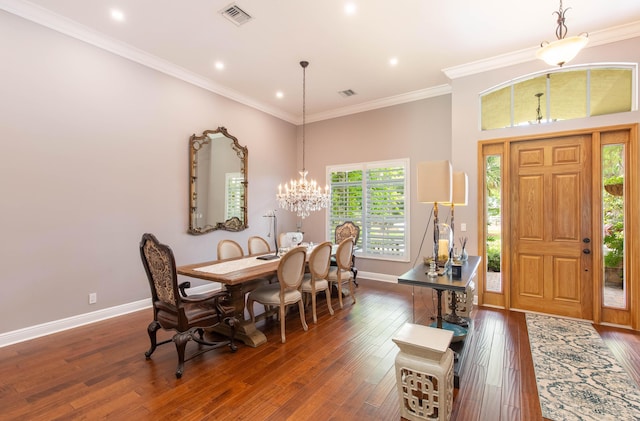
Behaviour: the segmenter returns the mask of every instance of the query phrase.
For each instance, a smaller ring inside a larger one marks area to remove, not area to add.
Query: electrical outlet
[[[89,304],[95,304],[97,301],[97,293],[90,293],[89,296]]]
[[[467,224],[465,223],[461,223],[461,226],[460,227],[462,232],[466,232],[467,230]]]

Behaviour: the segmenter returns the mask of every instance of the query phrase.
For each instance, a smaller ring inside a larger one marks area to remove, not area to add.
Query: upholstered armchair
[[[352,257],[354,245],[354,239],[350,237],[341,241],[337,249],[336,256],[337,266],[331,266],[327,279],[331,285],[335,284],[337,288],[340,308],[343,308],[343,303],[342,288],[344,284],[348,285],[350,293],[354,304],[356,301],[355,292],[353,278],[354,280],[353,272],[351,271],[352,265]]]
[[[232,240],[227,239],[223,239],[218,242],[217,247],[217,255],[219,260],[243,257],[244,252],[241,246],[236,242]]]
[[[339,244],[345,239],[350,237],[354,239],[354,248],[357,244],[359,239],[360,229],[353,221],[347,221],[337,226],[336,225],[334,236],[335,236],[334,241],[335,244]],[[351,267],[350,269],[353,275],[353,282],[357,287],[357,276],[358,270],[355,266],[355,256],[352,252],[351,263]],[[337,263],[335,259],[332,259],[332,266],[337,266]]]
[[[248,240],[248,249],[249,255],[260,254],[265,254],[271,252],[270,247],[267,241],[263,238],[259,236],[251,236]]]
[[[174,342],[178,355],[178,364],[175,374],[178,379],[182,377],[185,358],[185,352],[187,343],[192,340],[206,347],[189,358],[206,351],[228,346],[234,353],[237,349],[234,340],[236,321],[233,316],[233,308],[229,303],[229,294],[225,291],[216,291],[209,293],[188,296],[183,286],[181,289],[178,284],[175,261],[172,250],[166,245],[160,243],[154,235],[146,233],[142,237],[139,248],[142,261],[149,283],[151,291],[154,318],[147,328],[151,346],[145,355],[148,360],[158,346],[170,342]],[[205,330],[214,327],[220,323],[224,323],[231,327],[232,334],[230,338],[212,342],[204,339]],[[171,339],[157,343],[157,331],[161,329],[172,330],[176,332]]]
[[[324,291],[329,311],[332,316],[334,313],[331,303],[331,293],[327,277],[329,272],[330,266],[331,249],[332,247],[330,242],[323,242],[313,248],[310,255],[308,264],[309,272],[304,275],[301,287],[302,294],[306,294],[311,297],[313,321],[317,324],[316,299],[317,293]]]
[[[278,283],[261,285],[249,294],[247,298],[247,306],[252,322],[255,322],[254,306],[254,302],[258,302],[266,306],[264,308],[279,307],[279,313],[281,337],[282,343],[285,343],[285,308],[290,305],[298,304],[301,322],[304,330],[308,331],[308,326],[306,323],[301,290],[300,290],[306,264],[306,247],[299,246],[292,249],[279,259],[280,260],[277,271]]]

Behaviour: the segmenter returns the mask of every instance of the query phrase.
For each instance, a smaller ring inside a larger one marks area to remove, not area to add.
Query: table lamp
[[[438,215],[438,203],[452,203],[452,169],[450,161],[446,160],[444,161],[431,161],[418,163],[417,168],[417,198],[420,203],[433,203],[434,223],[434,245],[432,265],[428,275],[434,277],[438,275],[434,268],[438,263],[439,240]]]
[[[450,206],[451,227],[452,237],[455,238],[454,210],[456,206],[466,206],[468,203],[468,177],[466,173],[455,171],[452,176],[453,185],[452,192],[452,201],[444,204]],[[463,326],[467,326],[467,321],[455,313],[455,310],[457,306],[457,297],[455,291],[450,291],[452,307],[452,313],[448,314],[444,317],[445,321]],[[461,260],[466,260],[466,259],[461,256]],[[449,259],[453,258],[450,254]]]

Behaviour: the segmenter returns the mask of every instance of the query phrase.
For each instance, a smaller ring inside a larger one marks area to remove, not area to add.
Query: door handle
[[[591,239],[590,241],[590,238],[583,238],[582,242],[587,244],[590,243]]]
[[[583,253],[587,255],[591,253],[590,249],[585,249],[587,248],[583,249]]]

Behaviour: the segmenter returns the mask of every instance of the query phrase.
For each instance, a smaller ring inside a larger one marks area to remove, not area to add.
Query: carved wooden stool
[[[453,335],[452,331],[414,324],[406,323],[392,340],[396,343],[400,350],[395,360],[396,376],[401,408],[401,416],[409,420],[450,420],[452,411],[453,397],[453,371],[454,353],[449,347]]]

